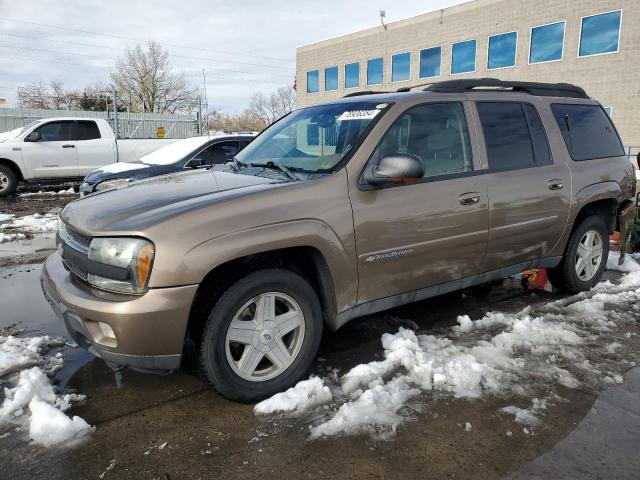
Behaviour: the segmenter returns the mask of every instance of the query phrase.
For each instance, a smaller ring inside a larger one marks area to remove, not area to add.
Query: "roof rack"
[[[444,93],[464,93],[475,89],[496,90],[505,90],[526,93],[533,95],[540,96],[568,97],[573,98],[590,98],[583,88],[567,83],[543,83],[537,82],[505,81],[493,78],[449,80],[435,83],[424,89],[424,91]]]
[[[353,92],[346,95],[341,98],[346,98],[360,96],[366,95],[381,94],[386,94],[391,93],[393,92],[383,91],[356,91],[358,92]]]

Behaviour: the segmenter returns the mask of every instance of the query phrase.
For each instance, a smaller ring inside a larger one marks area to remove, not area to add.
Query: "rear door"
[[[74,127],[74,136],[76,143],[78,176],[84,176],[91,171],[111,163],[115,162],[115,142],[110,138],[106,139],[102,137],[98,126],[95,121],[89,120],[80,120],[75,122]]]
[[[401,113],[384,135],[369,160],[368,166],[377,164],[384,156],[396,154],[412,154],[421,158],[425,172],[422,182],[402,185],[392,184],[366,190],[362,185],[350,191],[353,211],[358,260],[359,281],[358,302],[362,303],[445,283],[478,273],[486,250],[488,219],[488,199],[483,175],[478,175],[474,143],[467,123],[468,105],[465,101],[443,101],[416,105]],[[349,170],[349,175],[358,179],[360,172]]]
[[[22,148],[23,160],[31,166],[34,178],[52,178],[77,177],[76,144],[73,133],[74,122],[70,120],[54,121],[42,125],[33,131],[40,132],[41,140],[37,142],[24,141]]]
[[[488,248],[483,270],[490,271],[544,257],[552,251],[562,236],[569,214],[571,190],[570,171],[563,158],[553,155],[549,145],[548,137],[541,120],[542,106],[532,101],[513,102],[497,101],[479,101],[475,103],[488,169],[485,176],[489,195],[489,229]]]

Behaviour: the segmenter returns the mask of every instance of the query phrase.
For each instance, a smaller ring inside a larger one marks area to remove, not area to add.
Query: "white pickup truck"
[[[23,127],[0,134],[0,197],[8,196],[16,190],[19,182],[56,182],[80,179],[94,169],[116,162],[127,162],[136,161],[142,156],[177,140],[143,139],[117,140],[108,122],[104,119],[63,117],[65,118],[49,118],[35,121]]]

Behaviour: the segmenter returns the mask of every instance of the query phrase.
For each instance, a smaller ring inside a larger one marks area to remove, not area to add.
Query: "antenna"
[[[204,95],[205,107],[205,114],[206,118],[205,123],[205,127],[210,141],[210,130],[208,124],[208,101],[207,90],[206,75],[204,67],[202,70],[203,78]]]
[[[379,11],[380,19],[381,23],[385,31],[386,31],[388,27],[387,26],[384,20],[386,16],[386,14],[385,10],[381,10]]]

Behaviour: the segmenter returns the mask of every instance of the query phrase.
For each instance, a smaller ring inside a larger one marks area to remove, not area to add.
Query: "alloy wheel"
[[[304,342],[305,322],[303,311],[297,302],[289,296],[280,292],[268,292],[259,295],[246,302],[235,314],[227,330],[225,343],[226,357],[233,371],[243,379],[255,382],[266,381],[283,373],[296,359]]]
[[[603,260],[604,247],[602,238],[599,232],[595,230],[588,230],[582,237],[580,241],[576,252],[575,269],[577,275],[579,279],[586,282],[590,280],[596,275]]]

